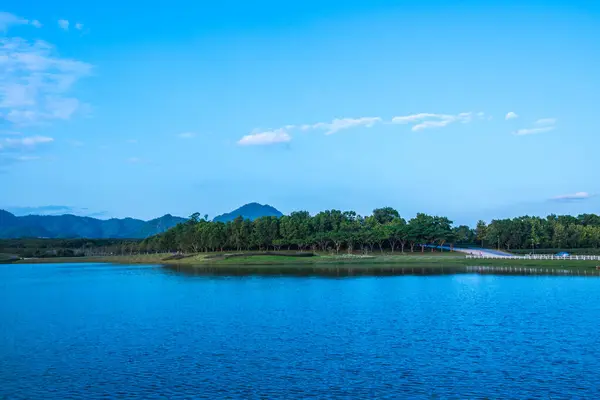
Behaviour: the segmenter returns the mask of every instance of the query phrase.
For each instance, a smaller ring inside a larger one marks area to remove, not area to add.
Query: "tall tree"
[[[485,246],[484,245],[484,242],[488,236],[488,227],[485,221],[481,220],[479,220],[476,225],[475,232],[475,233],[477,240],[481,243],[481,247]]]

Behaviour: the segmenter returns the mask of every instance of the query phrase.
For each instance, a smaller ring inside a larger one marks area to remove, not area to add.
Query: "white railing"
[[[583,255],[567,256],[545,255],[535,255],[513,256],[504,256],[487,254],[485,255],[476,255],[470,254],[465,257],[471,259],[510,259],[533,260],[596,260],[600,261],[600,256],[596,255]]]

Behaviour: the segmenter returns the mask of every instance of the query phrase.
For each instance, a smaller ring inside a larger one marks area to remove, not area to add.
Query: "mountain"
[[[126,239],[145,238],[165,231],[181,222],[186,222],[185,218],[175,217],[169,214],[159,218],[148,221],[144,221],[132,218],[103,220],[87,217],[82,217],[68,214],[57,216],[30,215],[18,217],[4,210],[0,210],[0,238],[42,237],[47,238],[121,238]]]
[[[218,216],[213,219],[214,222],[226,222],[231,221],[240,216],[245,219],[253,220],[262,217],[267,216],[271,216],[280,217],[283,215],[280,211],[269,205],[264,205],[257,203],[250,203],[240,207],[232,212],[224,214]]]
[[[133,239],[145,238],[166,231],[179,223],[186,222],[185,218],[176,217],[169,214],[149,221],[145,221],[131,218],[102,220],[94,218],[77,216],[69,214],[55,216],[43,215],[28,215],[18,217],[4,210],[0,210],[0,239],[29,237],[48,238]],[[217,216],[213,221],[225,222],[234,220],[238,216],[251,220],[265,216],[281,217],[283,214],[272,206],[255,203],[249,203],[231,212]]]

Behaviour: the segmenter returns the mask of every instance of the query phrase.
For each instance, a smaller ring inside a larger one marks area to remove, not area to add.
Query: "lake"
[[[382,277],[328,277],[226,276],[196,275],[158,266],[120,266],[101,264],[40,264],[36,265],[0,265],[0,399],[97,399],[112,398],[167,399],[342,398],[492,398],[513,399],[532,398],[555,399],[600,398],[600,279],[568,276],[519,276],[460,274]]]

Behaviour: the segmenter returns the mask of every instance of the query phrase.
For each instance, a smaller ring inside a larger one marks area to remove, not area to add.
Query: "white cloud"
[[[296,129],[303,131],[318,130],[324,130],[326,135],[330,135],[343,130],[361,126],[366,127],[371,127],[383,120],[379,117],[361,117],[359,118],[338,118],[334,119],[330,122],[320,122],[312,124],[292,125],[286,125],[282,128],[264,132],[255,129],[252,133],[243,137],[237,143],[241,145],[261,145],[286,142],[290,142],[292,138],[288,132]]]
[[[127,143],[134,144],[138,143],[138,140],[134,139],[130,139],[126,141]]]
[[[268,145],[272,144],[290,142],[292,137],[286,132],[282,129],[278,129],[278,130],[256,133],[244,136],[238,141],[238,145],[246,146],[255,145]]]
[[[549,127],[532,128],[520,129],[513,133],[518,136],[537,134],[551,131],[555,129],[555,127],[551,126]]]
[[[30,136],[28,137],[19,137],[17,138],[11,137],[0,140],[0,145],[7,148],[14,148],[33,147],[39,144],[54,142],[54,138],[43,136]]]
[[[7,12],[0,12],[0,31],[6,32],[11,26],[20,25],[31,25],[37,28],[43,27],[39,20],[29,20],[15,15]]]
[[[412,123],[420,121],[429,118],[435,118],[439,116],[438,114],[424,113],[418,113],[420,114],[416,114],[404,116],[397,116],[392,118],[392,123],[401,124]]]
[[[126,161],[130,163],[141,163],[142,161],[143,160],[137,157],[131,157],[126,160]]]
[[[435,120],[425,121],[415,125],[410,129],[414,131],[419,131],[424,129],[444,127],[453,122],[453,120],[451,119],[442,119],[440,120]]]
[[[541,118],[543,119],[539,119],[534,123],[537,125],[547,126],[548,125],[553,125],[557,122],[556,118]]]
[[[357,118],[336,118],[329,122],[321,122],[310,124],[290,125],[286,125],[282,128],[264,132],[255,129],[251,134],[245,136],[237,142],[241,145],[260,144],[268,144],[291,141],[290,131],[295,130],[305,131],[318,130],[324,130],[326,135],[330,135],[338,132],[342,130],[358,127],[364,127],[369,128],[381,123],[385,123],[381,117],[361,117]],[[482,112],[475,113],[471,112],[466,112],[455,115],[424,113],[395,117],[389,122],[397,124],[413,124],[412,131],[418,131],[424,129],[438,127],[442,127],[455,122],[468,123],[475,119],[483,119],[487,116]]]
[[[82,30],[83,28],[83,24],[81,23],[77,23],[76,22],[75,27],[78,30]]]
[[[18,156],[14,158],[16,159],[15,160],[24,162],[29,161],[33,161],[38,160],[42,157],[36,156]]]
[[[505,120],[515,119],[519,117],[517,113],[510,111],[512,112],[508,112],[505,117]]]
[[[30,21],[7,12],[0,12],[0,31],[7,31],[10,26],[17,25],[26,25],[30,23]]]
[[[193,138],[197,136],[197,134],[193,132],[184,132],[177,135],[177,136],[182,139],[189,139]]]
[[[593,196],[586,192],[576,192],[576,193],[564,195],[556,196],[551,199],[555,200],[583,200],[588,199]]]
[[[328,135],[335,133],[341,130],[347,129],[360,126],[371,127],[378,123],[382,121],[380,117],[362,117],[360,118],[345,118],[335,119],[328,123],[322,122],[317,123],[312,125],[303,125],[302,128],[304,130],[317,129],[324,129],[326,130],[325,134]]]
[[[430,128],[437,128],[444,127],[452,123],[458,122],[463,123],[469,123],[476,117],[480,119],[484,118],[485,114],[481,112],[477,113],[469,112],[464,112],[456,115],[425,113],[421,113],[410,115],[393,117],[391,122],[395,124],[413,124],[412,131],[418,131]]]
[[[70,25],[69,21],[64,19],[60,19],[59,21],[58,19],[58,24],[61,29],[65,30],[65,31],[69,29],[69,25]]]
[[[14,125],[34,125],[45,124],[53,120],[68,120],[77,112],[85,110],[86,106],[77,99],[68,96],[70,89],[80,78],[90,75],[92,67],[88,64],[80,61],[62,58],[56,55],[54,47],[48,43],[41,41],[29,41],[19,38],[6,38],[0,38],[0,116]]]
[[[547,132],[554,130],[555,128],[554,124],[556,123],[556,118],[545,118],[543,119],[538,119],[534,124],[538,127],[521,129],[520,129],[513,133],[518,136],[535,134]]]

